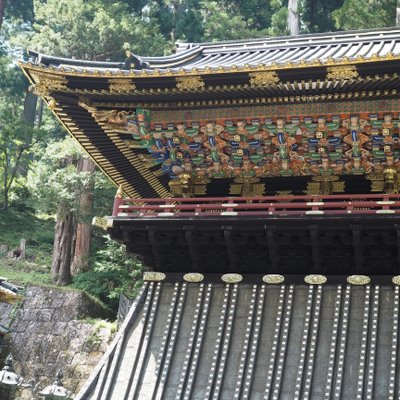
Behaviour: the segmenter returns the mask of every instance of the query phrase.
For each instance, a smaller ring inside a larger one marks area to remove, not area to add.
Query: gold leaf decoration
[[[226,283],[233,284],[241,282],[243,280],[243,276],[239,274],[231,273],[226,274],[222,275],[221,280]]]
[[[279,284],[283,283],[285,279],[283,275],[277,274],[266,274],[268,275],[264,275],[262,279],[263,281],[264,282],[270,284]]]
[[[400,275],[396,275],[398,276],[394,276],[392,279],[393,284],[398,285],[396,286],[400,286]]]
[[[186,76],[184,77],[177,77],[176,79],[176,83],[177,89],[182,90],[193,90],[202,89],[206,86],[203,80],[200,76]]]
[[[135,85],[133,80],[131,79],[116,78],[112,79],[108,79],[110,93],[128,93],[133,91],[136,89],[136,85]]]
[[[332,192],[339,193],[344,193],[345,191],[345,182],[343,181],[339,181],[335,182],[332,182]]]
[[[207,185],[201,185],[195,184],[194,186],[193,193],[196,195],[205,195],[207,192]]]
[[[204,279],[204,275],[200,273],[188,273],[183,276],[183,279],[187,282],[197,283],[203,281]]]
[[[327,282],[327,277],[323,275],[315,274],[311,274],[309,275],[308,275],[304,278],[305,282],[311,285],[319,285],[323,284]]]
[[[161,272],[157,272],[149,271],[143,273],[143,280],[146,281],[162,281],[166,279],[166,274]]]
[[[359,74],[355,65],[346,65],[344,66],[339,66],[327,67],[327,79],[334,80],[345,80],[358,78]]]
[[[370,277],[369,277],[365,275],[352,275],[347,278],[347,282],[353,285],[365,285],[369,284],[371,280]]]
[[[277,84],[280,80],[276,72],[274,71],[264,71],[262,72],[255,72],[249,73],[250,83],[253,86],[264,86],[273,85]]]
[[[59,91],[63,91],[67,90],[67,85],[68,81],[64,76],[56,75],[52,75],[41,73],[31,73],[32,77],[35,83],[30,89],[37,95],[43,97],[48,97],[52,92]]]
[[[92,221],[92,225],[104,230],[107,230],[108,224],[108,218],[104,217],[101,217],[95,216]]]

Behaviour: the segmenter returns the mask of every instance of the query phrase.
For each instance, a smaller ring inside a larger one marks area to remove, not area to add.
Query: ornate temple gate
[[[143,288],[108,353],[79,394],[77,399],[395,399],[399,397],[399,345],[400,225],[397,218],[400,211],[400,110],[399,103],[400,29],[390,29],[199,44],[180,44],[174,56],[140,58],[130,54],[125,63],[97,63],[57,58],[31,52],[32,62],[20,63],[36,94],[41,95],[60,121],[119,189],[112,214],[103,225],[113,238],[125,244],[129,252],[141,255],[149,271],[145,272]]]

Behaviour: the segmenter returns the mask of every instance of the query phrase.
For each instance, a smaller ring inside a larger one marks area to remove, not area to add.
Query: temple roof
[[[110,399],[223,399],[284,399],[335,398],[344,400],[363,399],[378,399],[393,400],[399,398],[399,346],[398,342],[399,310],[399,287],[395,284],[368,284],[369,277],[349,277],[350,285],[345,281],[324,283],[320,276],[311,278],[315,284],[271,283],[239,283],[233,279],[229,283],[147,282],[108,351],[78,395],[75,400]]]
[[[377,30],[209,43],[180,44],[175,55],[163,57],[137,57],[133,55],[122,63],[92,62],[53,57],[31,52],[32,60],[20,64],[35,93],[42,97],[67,129],[105,173],[131,197],[152,198],[193,195],[219,196],[234,195],[268,195],[290,191],[295,194],[316,193],[329,180],[325,194],[382,192],[385,186],[383,172],[386,167],[400,168],[399,94],[400,90],[400,31],[397,27]]]
[[[322,64],[327,62],[354,61],[358,62],[379,59],[392,58],[400,55],[400,29],[396,27],[371,30],[340,32],[320,34],[313,34],[290,37],[269,37],[247,40],[241,40],[199,43],[178,43],[176,54],[160,57],[139,57],[150,66],[144,72],[154,76],[154,70],[162,74],[178,72],[191,72],[195,68],[197,72],[201,73],[211,69],[207,72],[234,72],[238,68],[253,68],[270,66],[276,68],[294,66],[298,64]],[[95,71],[103,72],[107,70],[115,72],[123,69],[123,63],[109,62],[94,62],[47,56],[34,52],[29,53],[36,57],[39,64],[61,69],[65,72],[89,73]],[[144,75],[142,71],[137,71],[135,75]],[[128,74],[129,70],[122,73]]]

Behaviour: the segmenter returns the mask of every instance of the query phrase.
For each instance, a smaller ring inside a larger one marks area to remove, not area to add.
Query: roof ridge
[[[377,33],[388,34],[398,31],[400,37],[400,27],[395,26],[389,27],[369,29],[355,30],[331,32],[315,33],[310,33],[293,36],[288,35],[284,36],[270,36],[241,39],[218,41],[178,43],[178,48],[181,49],[186,47],[189,48],[195,46],[205,47],[223,44],[233,44],[256,43],[266,41],[281,41],[283,40],[297,42],[302,41],[302,39],[306,39],[310,40],[313,37],[317,39],[330,38],[336,38],[339,36],[352,36],[354,35],[373,36]]]

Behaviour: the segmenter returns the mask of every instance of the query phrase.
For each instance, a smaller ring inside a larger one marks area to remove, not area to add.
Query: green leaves
[[[91,271],[78,274],[73,280],[73,285],[97,297],[114,310],[115,312],[118,307],[119,295],[123,293],[131,297],[136,295],[141,284],[140,280],[142,269],[142,264],[138,261],[127,256],[125,247],[112,240],[107,236],[103,237],[104,243],[103,248],[97,252],[93,260],[93,267]]]
[[[342,30],[359,29],[369,29],[395,25],[396,9],[397,0],[345,0],[342,7],[332,13],[337,28]]]
[[[32,194],[32,199],[36,209],[50,214],[54,213],[58,209],[66,212],[79,212],[79,196],[91,185],[92,175],[85,172],[78,172],[77,167],[78,160],[83,157],[82,151],[77,145],[71,137],[64,140],[51,143],[47,147],[40,159],[34,161],[33,166],[28,175],[28,180],[27,184]]]
[[[33,32],[19,36],[19,44],[52,55],[91,60],[114,60],[119,61],[124,60],[123,43],[128,42],[134,44],[135,52],[149,55],[162,54],[167,44],[158,29],[157,21],[151,20],[144,20],[139,16],[130,13],[128,5],[122,2],[114,2],[95,0],[50,0],[44,1],[34,0],[36,21],[33,25]]]

